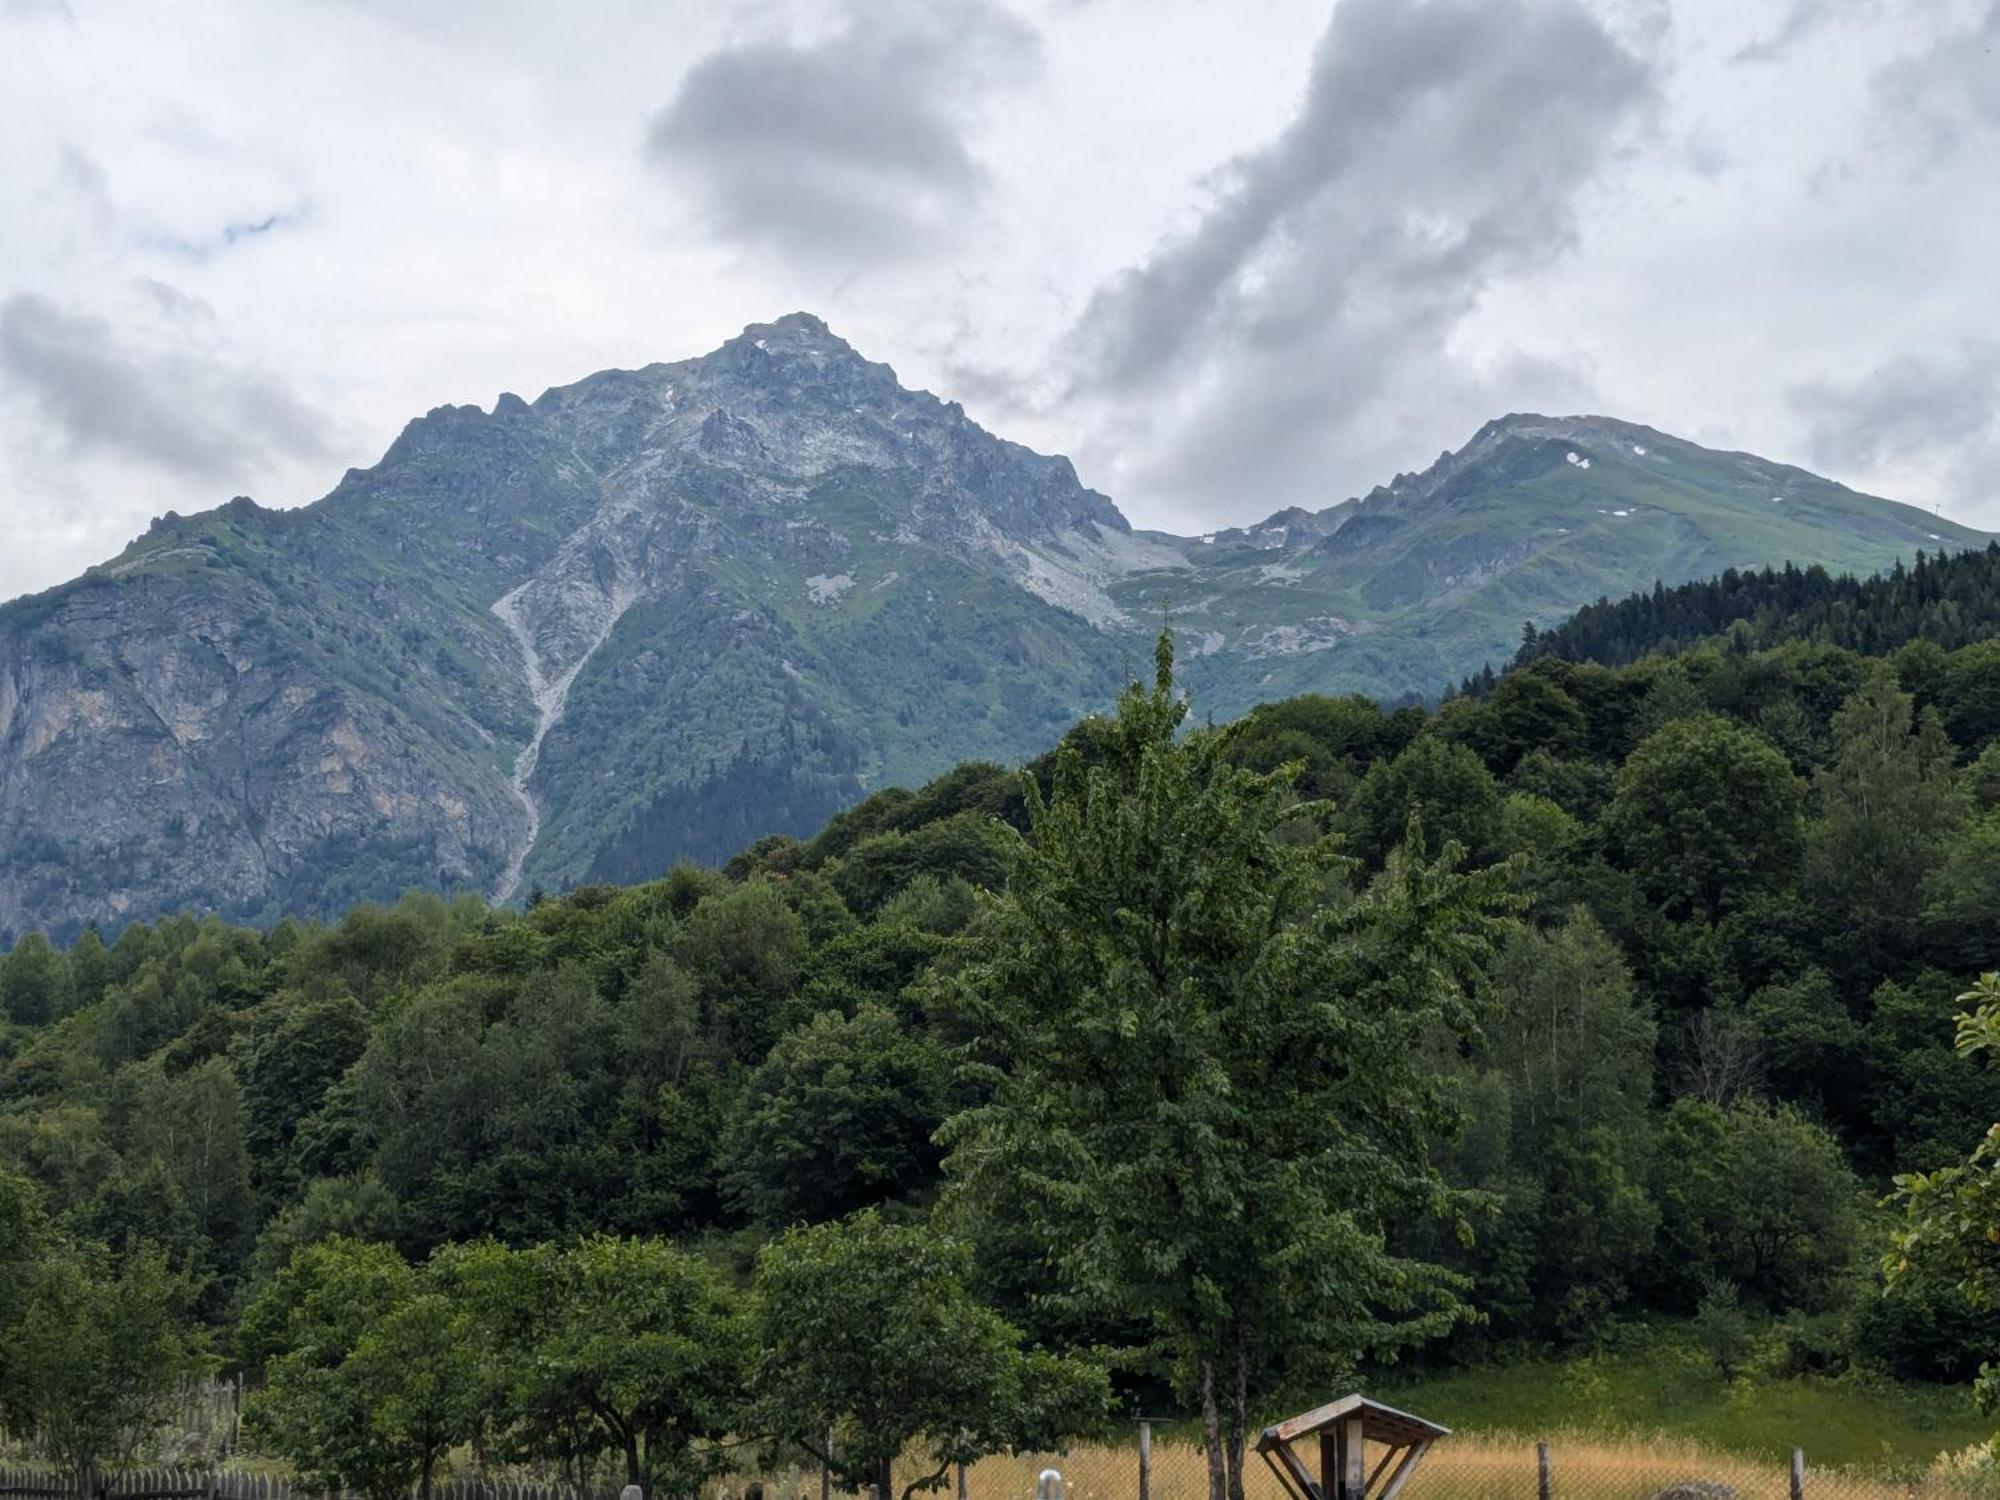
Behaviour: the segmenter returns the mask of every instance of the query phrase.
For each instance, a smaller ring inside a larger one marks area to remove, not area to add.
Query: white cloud
[[[749,1],[707,6],[604,0],[557,8],[516,0],[0,1],[0,303],[15,308],[16,360],[0,394],[0,594],[50,584],[113,552],[155,512],[211,506],[241,488],[268,505],[311,500],[423,410],[710,348],[748,322],[808,306],[865,351],[1024,441],[1068,452],[1140,522],[1208,530],[1301,499],[1322,503],[1424,462],[1506,408],[1591,405],[1706,439],[1827,465],[1864,486],[1925,485],[1965,518],[2000,525],[1969,435],[1940,428],[1895,448],[1829,448],[1801,387],[1842,391],[1905,357],[1936,358],[2000,319],[2000,214],[1989,191],[2000,149],[1976,86],[1994,0],[1463,0],[1465,37],[1506,13],[1584,40],[1595,25],[1652,89],[1634,105],[1611,52],[1522,51],[1495,35],[1483,60],[1417,23],[1448,0],[1097,0]],[[867,81],[873,112],[807,111],[810,139],[776,130],[772,112],[718,113],[713,80],[819,80],[830,57]],[[1320,45],[1372,29],[1401,70],[1345,73]],[[77,404],[79,359],[125,395],[116,415]],[[1187,306],[1188,327],[1139,327],[1120,310]],[[203,426],[160,425],[190,391],[207,391]],[[1394,92],[1395,77],[1440,79],[1436,96]],[[962,44],[925,16],[974,19]]]

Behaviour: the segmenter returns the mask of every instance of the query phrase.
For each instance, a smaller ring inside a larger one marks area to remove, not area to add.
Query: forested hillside
[[[2000,642],[1946,647],[1920,638],[1882,657],[1810,641],[1758,652],[1711,645],[1614,668],[1544,656],[1434,713],[1348,698],[1295,697],[1191,738],[1188,754],[1259,772],[1292,765],[1298,795],[1324,800],[1346,856],[1314,855],[1310,901],[1338,917],[1403,889],[1413,942],[1425,903],[1461,899],[1420,861],[1454,846],[1508,896],[1490,958],[1468,945],[1477,1009],[1433,1013],[1431,1040],[1397,1048],[1432,1106],[1380,1129],[1427,1140],[1469,1234],[1396,1213],[1389,1249],[1460,1274],[1477,1322],[1455,1321],[1424,1359],[1474,1359],[1504,1348],[1589,1347],[1629,1320],[1655,1315],[1768,1318],[1786,1367],[1968,1378],[2000,1332],[1941,1276],[1892,1301],[1876,1294],[1886,1227],[1871,1206],[1898,1173],[1961,1162],[2000,1115],[2000,1077],[1952,1045],[1960,998],[2000,954]],[[1008,1107],[1003,1073],[972,1066],[1046,990],[1026,961],[1046,912],[1089,909],[1088,872],[1120,859],[1111,824],[1033,822],[1058,775],[1048,759],[1027,772],[970,763],[918,790],[877,793],[805,840],[766,839],[717,873],[685,867],[644,886],[587,886],[518,913],[429,895],[259,932],[189,915],[56,947],[29,935],[1,961],[0,1167],[24,1179],[49,1222],[114,1254],[147,1244],[191,1280],[191,1314],[236,1358],[238,1320],[300,1249],[339,1233],[418,1257],[461,1241],[564,1242],[591,1231],[675,1237],[735,1276],[777,1231],[881,1206],[891,1223],[916,1221],[937,1199],[945,1122]],[[964,1269],[978,1295],[1049,1346],[1144,1341],[1146,1324],[1041,1295],[1032,1258],[994,1230]],[[1028,828],[1109,840],[1033,901],[1019,891],[1006,927],[986,898],[1022,870]],[[1378,924],[1357,968],[1302,971],[1282,991],[1301,998],[1381,982],[1397,945]],[[1075,767],[1130,760],[1128,717],[1084,719],[1067,738]],[[1900,599],[1896,578],[1857,600]]]
[[[1615,602],[1601,598],[1552,630],[1527,632],[1514,666],[1546,658],[1622,666],[1654,652],[1671,653],[1726,634],[1737,649],[1765,649],[1789,641],[1812,641],[1876,655],[1921,639],[1949,650],[1992,638],[2000,629],[2000,543],[1984,549],[1928,556],[1920,551],[1911,564],[1866,577],[1831,574],[1821,566],[1736,571],[1670,588],[1660,584]]]

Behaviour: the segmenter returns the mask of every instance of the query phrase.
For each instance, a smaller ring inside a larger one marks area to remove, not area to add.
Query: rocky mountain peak
[[[1326,510],[1279,509],[1260,525],[1187,539],[1138,532],[1063,459],[1003,439],[800,312],[757,323],[700,357],[594,374],[534,399],[434,408],[314,507],[270,513],[245,502],[160,522],[121,557],[48,594],[0,606],[0,932],[120,920],[190,906],[261,919],[434,885],[509,895],[529,885],[656,874],[679,856],[721,859],[763,832],[805,832],[870,784],[921,780],[967,756],[1007,761],[1044,750],[1080,712],[1108,700],[1164,615],[1186,636],[1190,685],[1220,717],[1295,691],[1424,692],[1510,653],[1524,617],[1551,624],[1585,600],[1769,560],[1869,571],[1912,551],[1976,539],[1938,517],[1866,498],[1802,472],[1596,416],[1507,415],[1429,467]]]

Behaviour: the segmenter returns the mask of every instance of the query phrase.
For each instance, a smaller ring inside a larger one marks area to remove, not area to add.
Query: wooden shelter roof
[[[1264,1429],[1256,1445],[1261,1451],[1333,1428],[1358,1414],[1361,1418],[1364,1438],[1370,1442],[1395,1447],[1424,1444],[1449,1434],[1449,1429],[1355,1393]]]

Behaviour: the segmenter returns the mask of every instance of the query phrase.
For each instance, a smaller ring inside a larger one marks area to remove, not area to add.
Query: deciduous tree
[[[1154,685],[1128,689],[1090,767],[1070,752],[1059,757],[1048,801],[1031,795],[1032,836],[955,980],[957,999],[979,1027],[992,1100],[947,1127],[961,1190],[1021,1204],[1067,1295],[1113,1316],[1143,1319],[1169,1372],[1202,1410],[1213,1500],[1241,1500],[1247,1426],[1276,1376],[1325,1378],[1449,1328],[1465,1313],[1450,1275],[1392,1250],[1387,1231],[1404,1215],[1450,1214],[1454,1200],[1427,1159],[1427,1140],[1453,1123],[1445,1088],[1418,1060],[1439,1038],[1470,1035],[1477,1019],[1467,986],[1486,959],[1506,871],[1460,875],[1452,850],[1436,863],[1400,856],[1359,896],[1345,890],[1357,870],[1323,831],[1329,809],[1297,802],[1288,773],[1258,774],[1230,764],[1227,731],[1179,735],[1187,707],[1174,688],[1170,640],[1161,636]],[[1466,759],[1492,800],[1491,778],[1468,750],[1434,743],[1427,756]]]

